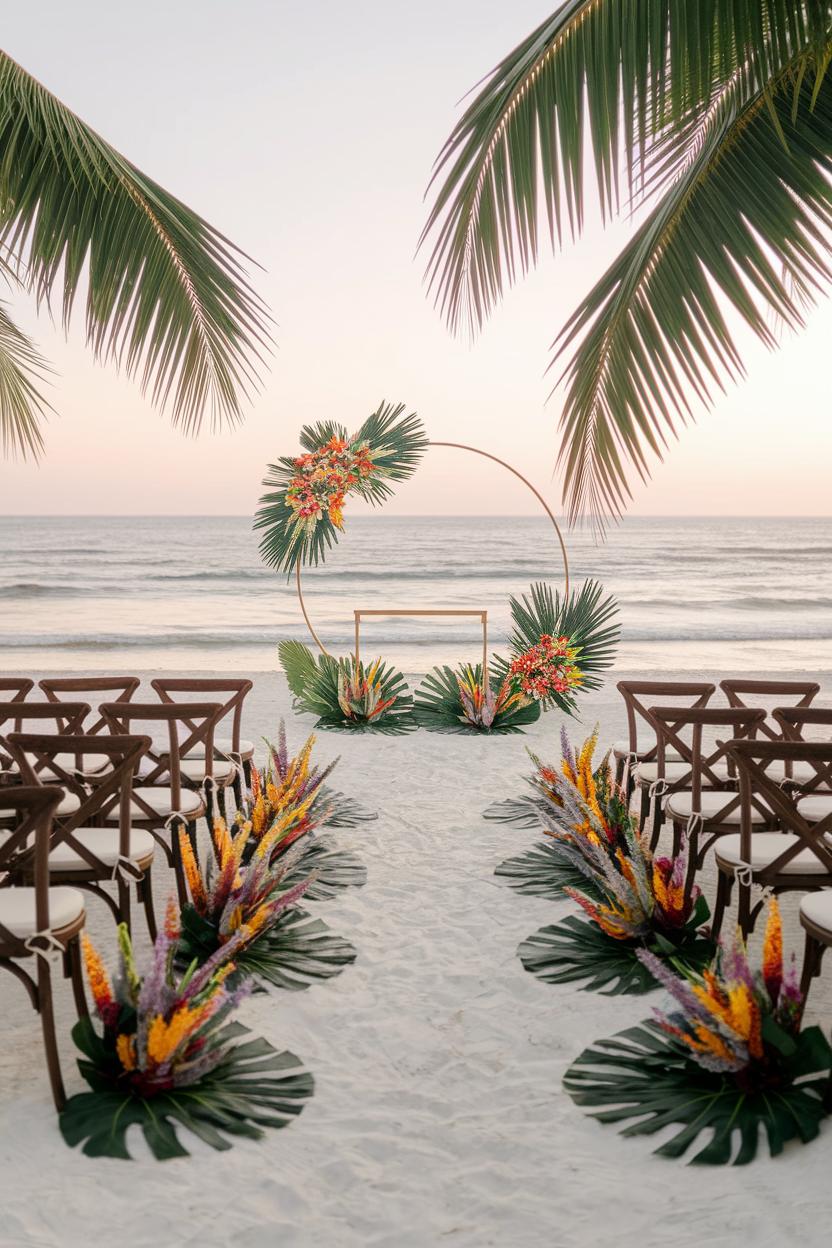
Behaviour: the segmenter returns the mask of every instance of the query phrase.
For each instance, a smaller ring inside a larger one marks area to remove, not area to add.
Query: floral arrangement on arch
[[[672,1008],[655,1010],[654,1017],[584,1051],[568,1071],[563,1084],[576,1103],[596,1108],[601,1121],[624,1122],[627,1135],[650,1134],[674,1124],[681,1128],[655,1151],[664,1157],[680,1157],[706,1132],[708,1139],[691,1160],[699,1164],[743,1164],[754,1160],[763,1133],[774,1157],[793,1139],[806,1143],[818,1136],[821,1121],[832,1107],[832,1048],[819,1027],[801,1028],[803,1008],[794,959],[784,964],[781,918],[776,898],[770,900],[761,963],[755,971],[740,936],[720,946],[710,967],[680,975],[649,950],[640,950],[639,958],[670,995]]]
[[[229,1148],[228,1136],[261,1137],[264,1127],[284,1127],[293,1120],[313,1091],[313,1080],[291,1053],[279,1053],[263,1038],[233,1043],[248,1032],[230,1017],[252,988],[249,982],[236,982],[232,945],[222,947],[200,967],[193,961],[181,974],[175,967],[180,932],[176,905],[171,901],[163,931],[157,937],[149,970],[142,977],[137,968],[129,935],[124,924],[118,928],[118,972],[112,980],[92,943],[84,936],[85,967],[101,1031],[97,1031],[90,1017],[82,1019],[73,1028],[73,1039],[83,1056],[77,1065],[91,1091],[71,1096],[60,1114],[60,1130],[70,1147],[82,1143],[85,1154],[130,1159],[126,1136],[130,1127],[139,1126],[152,1153],[159,1160],[188,1155],[176,1130],[188,1130],[216,1149]]]

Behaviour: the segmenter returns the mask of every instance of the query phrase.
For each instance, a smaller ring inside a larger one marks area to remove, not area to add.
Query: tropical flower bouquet
[[[703,966],[713,955],[713,944],[703,927],[709,917],[708,905],[697,887],[687,885],[687,861],[684,849],[673,859],[653,856],[631,820],[622,791],[615,784],[607,760],[598,768],[592,767],[597,733],[588,738],[576,756],[563,732],[561,775],[547,773],[546,784],[557,786],[550,802],[552,814],[546,830],[551,839],[549,878],[582,907],[589,920],[570,917],[542,929],[521,944],[518,953],[526,969],[549,982],[587,980],[586,988],[616,992],[646,992],[656,987],[656,981],[637,953],[645,947],[677,966]]]
[[[205,873],[199,869],[187,831],[179,831],[180,853],[191,899],[181,912],[181,933],[176,952],[177,963],[203,965],[225,948],[233,957],[237,973],[286,989],[304,989],[313,980],[337,976],[357,956],[353,945],[333,934],[321,920],[312,919],[295,905],[313,881],[305,879],[288,888],[285,882],[289,868],[294,865],[291,855],[285,855],[277,866],[270,865],[274,840],[280,836],[280,822],[260,838],[246,866],[242,863],[253,830],[248,820],[233,838],[221,819],[215,822],[216,861],[211,860]]]
[[[300,442],[305,452],[298,456],[281,458],[276,465],[271,465],[264,484],[270,492],[262,496],[254,527],[264,530],[260,551],[268,565],[289,573],[298,565],[319,564],[343,527],[343,509],[347,495],[357,495],[377,505],[393,494],[392,483],[411,477],[428,444],[421,421],[415,414],[404,415],[405,407],[382,403],[354,434],[333,420],[302,428]]]
[[[575,713],[577,692],[601,687],[601,673],[613,664],[620,629],[613,621],[619,609],[613,597],[604,598],[602,586],[596,581],[586,581],[580,590],[563,597],[544,583],[533,583],[527,596],[509,599],[513,628],[510,639],[511,659],[495,658],[495,671],[501,679],[508,679],[516,690],[538,702],[542,711],[554,706],[570,715]]]
[[[511,679],[494,677],[484,683],[481,663],[475,666],[463,664],[456,671],[447,666],[434,668],[416,692],[414,706],[414,719],[419,725],[431,730],[458,733],[516,733],[522,731],[522,727],[539,719],[540,707],[536,701],[518,690]]]
[[[161,1160],[188,1154],[176,1131],[185,1128],[216,1149],[230,1148],[229,1136],[261,1137],[264,1127],[286,1127],[313,1093],[313,1081],[290,1052],[278,1052],[262,1038],[232,1044],[248,1030],[228,1019],[250,988],[244,983],[232,988],[234,942],[230,942],[199,968],[193,962],[182,975],[175,970],[174,953],[180,936],[175,906],[170,906],[164,930],[158,935],[149,972],[143,978],[138,972],[126,926],[119,927],[119,968],[112,983],[97,952],[85,936],[84,953],[90,987],[102,1031],[97,1031],[91,1019],[81,1019],[72,1030],[75,1043],[83,1055],[78,1068],[92,1091],[71,1096],[60,1116],[61,1133],[72,1147],[82,1142],[85,1154],[130,1159],[126,1138],[129,1127],[139,1125],[154,1156]]]
[[[408,731],[416,726],[412,716],[412,699],[402,674],[379,659],[367,665],[351,656],[339,659],[327,654],[314,655],[306,646],[294,641],[283,641],[278,648],[279,657],[293,697],[295,710],[319,716],[315,728],[342,731],[376,731],[390,734]]]
[[[647,949],[638,955],[650,972],[670,993],[674,1007],[584,1051],[566,1074],[563,1085],[577,1104],[602,1108],[595,1116],[604,1122],[632,1122],[623,1130],[626,1135],[651,1134],[674,1123],[682,1128],[656,1151],[660,1156],[679,1157],[706,1131],[710,1138],[691,1160],[701,1164],[747,1163],[755,1158],[763,1128],[773,1157],[790,1141],[799,1138],[804,1144],[817,1136],[821,1120],[829,1111],[832,1049],[818,1026],[801,1030],[802,1004],[793,959],[784,967],[780,914],[775,898],[770,903],[760,971],[752,971],[747,950],[737,935],[729,945],[721,945],[711,967],[681,977]]]

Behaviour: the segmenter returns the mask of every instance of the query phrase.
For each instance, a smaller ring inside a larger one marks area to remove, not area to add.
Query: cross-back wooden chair
[[[32,679],[25,677],[1,677],[0,682],[0,706],[5,708],[25,702],[35,683]],[[13,716],[0,713],[0,784],[14,782],[16,778],[7,774],[7,766],[8,760],[4,755],[2,748],[2,735],[4,731],[13,731],[18,729],[21,721]]]
[[[23,703],[0,703],[0,766],[3,784],[15,784],[20,782],[19,768],[8,742],[9,735],[35,724],[43,731],[81,735],[83,731],[83,723],[90,710],[88,704],[82,702],[64,703],[59,709],[51,703],[30,701]],[[66,814],[75,809],[76,796],[70,792],[66,792],[61,803],[59,814]],[[37,780],[43,784],[54,778],[44,763],[37,767]],[[59,760],[63,769],[70,770],[76,761],[71,757],[63,757]]]
[[[752,885],[778,893],[791,890],[810,891],[832,885],[832,810],[827,803],[827,813],[816,819],[811,799],[832,782],[832,743],[789,741],[734,740],[726,748],[738,771],[742,817],[739,832],[722,840],[715,850],[719,879],[713,929],[718,932],[736,880],[738,884],[738,923],[747,936],[764,902],[751,903]],[[777,820],[777,831],[760,831],[750,816],[755,804],[762,800]],[[812,774],[812,779],[783,782],[784,764],[801,762]]]
[[[156,841],[146,829],[131,827],[131,795],[133,778],[139,762],[150,746],[150,737],[120,735],[94,738],[79,735],[21,733],[8,736],[24,784],[37,784],[39,768],[55,778],[65,791],[75,793],[80,803],[75,811],[53,820],[49,861],[50,877],[54,883],[72,885],[94,894],[108,906],[116,922],[131,926],[130,883],[136,884],[137,899],[144,907],[149,934],[154,941],[156,934],[151,875]],[[109,810],[113,799],[117,800],[118,827],[99,826],[102,815]],[[25,883],[32,875],[32,864],[22,856],[16,868],[16,876]],[[90,753],[96,762],[93,771],[85,771],[85,758]],[[59,760],[69,757],[75,761],[71,769],[64,768]],[[114,882],[117,896],[112,897],[105,886]],[[100,767],[102,753],[108,764]]]
[[[61,1110],[66,1101],[55,1031],[51,968],[51,960],[54,955],[60,956],[65,974],[72,977],[76,1008],[82,1017],[87,1011],[83,985],[79,940],[85,921],[84,895],[70,887],[50,887],[48,859],[50,846],[51,821],[63,794],[57,786],[18,786],[0,789],[0,813],[11,826],[10,832],[0,840],[0,967],[10,971],[26,989],[31,1003],[40,1016],[50,1084],[56,1108]],[[19,852],[32,845],[32,883],[27,888],[12,884],[8,868]],[[35,958],[33,974],[19,963]]]
[[[832,888],[825,888],[805,895],[800,902],[799,918],[805,934],[804,960],[801,981],[801,990],[805,1000],[813,979],[820,974],[824,952],[832,943]]]
[[[720,681],[720,688],[731,707],[753,707],[765,709],[766,718],[759,728],[758,739],[778,740],[782,735],[782,727],[778,718],[778,711],[788,709],[802,710],[810,707],[820,690],[820,685],[814,681],[802,680],[767,680],[732,678]]]
[[[678,700],[680,712],[692,707],[705,707],[717,687],[709,682],[685,681],[639,681],[619,681],[617,688],[624,701],[627,720],[628,739],[613,745],[617,782],[625,788],[628,801],[634,788],[638,787],[641,794],[641,824],[647,818],[650,802],[650,789],[657,779],[658,745],[655,726],[651,720],[649,708],[652,704],[671,705]],[[666,754],[666,771],[672,773],[674,769],[670,764],[677,762],[671,751]]]
[[[148,830],[162,849],[169,865],[174,869],[180,904],[186,904],[188,896],[180,852],[178,829],[187,827],[196,853],[196,820],[209,814],[205,793],[211,783],[199,790],[182,784],[181,748],[203,748],[205,757],[206,781],[211,782],[213,775],[214,729],[223,707],[217,702],[187,703],[187,705],[156,703],[103,703],[100,709],[113,734],[132,735],[131,725],[144,724],[150,729],[147,735],[153,738],[152,726],[166,725],[167,733],[166,743],[153,742],[143,758],[140,773],[134,779],[131,802],[131,823]],[[104,824],[119,822],[115,799],[111,799],[110,809],[101,812]]]
[[[245,700],[254,685],[250,679],[229,677],[204,678],[159,677],[150,683],[163,703],[181,703],[187,700],[187,694],[212,700],[224,698],[217,728],[224,727],[230,719],[230,736],[214,735],[214,779],[217,786],[221,813],[225,816],[224,788],[233,785],[238,808],[242,805],[242,784],[250,787],[252,766],[254,755],[254,743],[242,737],[242,715]],[[182,744],[181,761],[188,776],[201,783],[204,776],[204,748]]]
[[[688,841],[688,886],[692,886],[696,871],[701,869],[708,851],[718,839],[737,830],[742,816],[736,768],[728,752],[726,740],[753,737],[760,727],[766,712],[752,708],[708,707],[689,709],[683,716],[675,707],[652,707],[651,713],[657,729],[659,746],[659,781],[663,780],[665,749],[673,748],[687,771],[667,780],[658,807],[651,847],[656,847],[663,817],[673,825],[673,854],[678,853],[683,833]],[[761,803],[754,803],[748,816],[756,824],[769,828],[773,822],[770,810]]]
[[[832,741],[832,707],[803,707],[777,708],[774,712],[774,717],[781,730],[782,739],[802,741],[809,739]],[[785,765],[784,780],[813,780],[812,771],[804,766],[789,763]],[[820,808],[821,804],[830,805],[830,798],[821,796],[824,790],[819,788],[817,795],[811,800],[815,806]]]
[[[81,700],[90,703],[91,710],[82,730],[88,735],[96,735],[110,731],[100,711],[100,705],[92,706],[93,699],[86,695],[95,694],[100,695],[96,700],[99,705],[102,701],[122,703],[131,701],[140,685],[140,678],[135,676],[95,676],[91,677],[65,677],[40,679],[39,686],[49,701],[54,703],[79,701],[78,695],[85,695]]]

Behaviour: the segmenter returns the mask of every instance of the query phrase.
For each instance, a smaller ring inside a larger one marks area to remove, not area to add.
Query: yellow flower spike
[[[136,1067],[136,1056],[135,1037],[122,1033],[118,1035],[116,1042],[116,1050],[123,1069],[127,1072],[133,1071]]]
[[[179,846],[182,865],[193,905],[198,913],[204,913],[207,905],[207,897],[202,877],[198,867],[190,837],[185,829],[180,828],[179,835]]]
[[[221,866],[231,849],[232,839],[225,820],[221,816],[214,819],[214,839],[218,860]]]
[[[783,954],[782,921],[778,901],[774,895],[770,900],[764,939],[762,962],[763,978],[771,994],[775,996],[779,993],[783,972]]]
[[[252,824],[257,835],[261,833],[265,825],[267,814],[266,804],[262,794],[259,792],[252,808]]]
[[[689,1046],[702,1052],[709,1052],[722,1059],[732,1061],[734,1056],[723,1039],[716,1033],[712,1032],[701,1023],[694,1023],[694,1028],[699,1044],[695,1043],[691,1038],[687,1038]]]
[[[167,902],[164,928],[166,936],[172,941],[178,939],[180,932],[180,911],[178,903],[175,898],[171,896]]]

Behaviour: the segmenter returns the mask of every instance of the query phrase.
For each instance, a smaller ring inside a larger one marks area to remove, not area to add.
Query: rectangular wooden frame
[[[354,655],[357,664],[360,657],[360,621],[362,617],[460,617],[479,618],[482,624],[483,644],[483,681],[487,681],[488,671],[487,649],[488,645],[487,624],[487,610],[466,609],[413,609],[401,608],[399,609],[354,609],[355,639]]]

